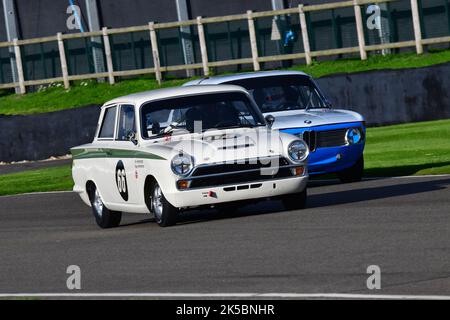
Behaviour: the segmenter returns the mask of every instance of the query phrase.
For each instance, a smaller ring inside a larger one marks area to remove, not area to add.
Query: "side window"
[[[123,140],[121,141],[127,140],[127,137],[130,132],[136,132],[135,117],[134,106],[132,105],[122,105],[120,109],[119,116],[119,123],[117,140]]]
[[[110,107],[106,109],[104,113],[103,120],[99,134],[98,138],[113,138],[114,136],[114,132],[116,120],[116,111],[117,107]]]

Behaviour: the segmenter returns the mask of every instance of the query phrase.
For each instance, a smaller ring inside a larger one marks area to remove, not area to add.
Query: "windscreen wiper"
[[[208,130],[212,130],[216,129],[221,130],[226,129],[243,128],[254,128],[255,126],[256,125],[248,124],[240,124],[238,125],[226,126],[207,128],[209,129],[203,129],[202,132],[204,132]]]

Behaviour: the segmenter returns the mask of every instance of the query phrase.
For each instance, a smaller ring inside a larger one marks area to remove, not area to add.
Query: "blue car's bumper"
[[[323,147],[319,146],[312,152],[310,154],[308,162],[308,170],[310,175],[324,174],[338,172],[353,166],[361,156],[363,154],[365,143],[365,128],[362,122],[354,122],[350,123],[327,125],[305,128],[285,129],[281,131],[296,135],[302,134],[306,131],[316,131],[316,132],[337,130],[341,129],[358,128],[362,128],[363,134],[363,138],[361,142],[353,145],[344,145]]]

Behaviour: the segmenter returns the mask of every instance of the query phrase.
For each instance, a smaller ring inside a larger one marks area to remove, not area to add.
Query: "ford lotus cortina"
[[[293,135],[270,130],[264,117],[247,91],[240,87],[229,85],[197,86],[163,89],[134,94],[115,99],[102,106],[96,134],[92,143],[72,148],[74,189],[85,203],[91,207],[97,224],[103,228],[119,226],[122,212],[152,214],[159,226],[169,226],[175,224],[182,210],[194,208],[215,208],[229,211],[234,210],[243,202],[273,198],[282,200],[288,210],[304,208],[306,200],[308,146],[304,141]]]

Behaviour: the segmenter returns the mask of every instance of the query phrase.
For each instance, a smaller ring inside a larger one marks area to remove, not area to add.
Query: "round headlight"
[[[291,142],[288,148],[288,154],[292,161],[303,161],[307,158],[309,154],[309,150],[308,147],[305,142],[304,142],[300,140],[296,140],[296,141]]]
[[[345,137],[347,144],[351,145],[359,143],[362,139],[362,135],[360,129],[356,128],[351,128],[347,130]]]
[[[183,154],[179,154],[172,159],[171,164],[172,171],[176,174],[180,176],[184,176],[189,174],[193,168],[194,164],[193,158],[190,156]]]

